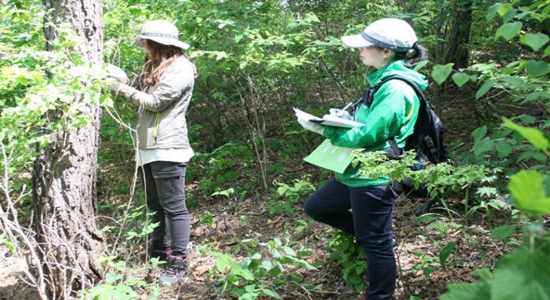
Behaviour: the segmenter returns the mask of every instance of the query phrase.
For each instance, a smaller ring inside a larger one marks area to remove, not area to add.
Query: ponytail
[[[395,52],[394,60],[405,60],[405,63],[411,65],[420,61],[427,60],[428,58],[428,50],[422,46],[417,43],[414,43],[411,49],[407,52]]]

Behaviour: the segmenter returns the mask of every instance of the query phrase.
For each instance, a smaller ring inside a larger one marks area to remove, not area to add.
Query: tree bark
[[[33,175],[34,199],[34,226],[40,262],[34,262],[35,268],[42,268],[47,285],[48,299],[70,299],[80,290],[92,287],[102,277],[96,262],[100,253],[102,238],[96,223],[96,176],[100,118],[101,112],[97,99],[89,99],[90,95],[75,91],[74,102],[86,102],[84,113],[90,119],[85,127],[54,133],[50,142],[40,153],[36,161]],[[43,0],[44,7],[50,12],[44,28],[47,45],[47,49],[51,50],[52,41],[57,39],[57,25],[68,22],[83,41],[74,51],[79,54],[77,58],[93,65],[102,65],[102,48],[103,30],[101,0],[78,1],[74,0]]]
[[[450,34],[448,40],[448,47],[446,53],[445,61],[454,63],[454,67],[457,69],[461,68],[465,68],[469,66],[469,47],[470,35],[472,20],[472,0],[455,0],[455,16],[452,20]]]

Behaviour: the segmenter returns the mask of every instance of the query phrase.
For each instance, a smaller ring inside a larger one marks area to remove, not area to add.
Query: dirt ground
[[[190,208],[192,216],[192,231],[190,253],[190,275],[174,287],[162,289],[156,299],[234,299],[227,293],[221,293],[217,284],[213,283],[210,271],[216,263],[216,258],[206,254],[199,246],[208,243],[217,244],[217,251],[231,251],[236,239],[252,238],[260,242],[266,242],[278,237],[282,240],[288,238],[302,245],[311,245],[312,251],[306,259],[311,262],[323,262],[313,271],[301,272],[307,282],[322,286],[318,292],[311,293],[298,285],[285,285],[286,289],[277,291],[283,299],[357,299],[358,293],[343,280],[342,268],[329,260],[330,253],[325,246],[333,233],[327,226],[314,222],[305,230],[297,234],[293,227],[298,219],[309,220],[298,203],[295,208],[299,216],[270,214],[266,208],[267,196],[259,196],[241,201],[210,199],[198,202],[197,206]],[[443,208],[440,202],[421,199],[413,200],[403,197],[395,204],[394,225],[396,244],[394,249],[398,264],[398,284],[395,297],[399,299],[408,299],[412,296],[422,299],[435,299],[445,292],[448,284],[475,281],[470,272],[479,268],[492,268],[498,257],[510,250],[508,246],[489,238],[490,230],[482,213],[467,221],[467,225],[458,227],[454,224],[466,224],[460,216],[450,216]],[[453,148],[468,149],[471,132],[486,115],[487,111],[457,98],[444,103],[435,103],[443,107],[438,111],[448,129],[449,141],[453,141]],[[14,257],[4,244],[0,242],[0,299],[38,299],[37,294],[24,281],[25,262]],[[440,267],[439,256],[440,249],[449,242],[456,242],[456,246],[447,260],[446,270]],[[153,282],[161,269],[143,265],[141,275],[145,281]],[[457,211],[465,210],[458,196],[456,199],[446,199],[446,206]],[[429,222],[419,222],[419,217],[428,215],[435,217]],[[201,220],[207,211],[212,218],[211,223]],[[193,189],[196,183],[188,182],[188,189]],[[141,292],[152,294],[152,288]],[[433,269],[431,273],[425,274],[427,269]],[[492,224],[493,229],[498,224]]]
[[[203,252],[198,246],[209,243],[217,245],[216,251],[230,253],[238,240],[252,238],[260,242],[266,242],[278,237],[282,240],[288,238],[302,245],[309,244],[312,251],[307,257],[307,262],[323,262],[315,271],[302,271],[306,281],[323,287],[315,293],[309,293],[298,285],[285,285],[286,289],[277,291],[283,299],[357,299],[358,293],[343,280],[342,268],[329,260],[330,253],[326,248],[327,243],[333,232],[325,225],[313,222],[309,228],[297,234],[293,227],[297,219],[309,220],[303,213],[296,217],[268,213],[265,206],[266,199],[250,199],[243,202],[209,201],[191,209],[192,219],[192,229],[190,258],[191,272],[187,278],[172,288],[164,288],[155,299],[236,299],[227,293],[219,293],[220,285],[213,282],[209,271],[215,266],[216,258]],[[492,268],[497,258],[507,251],[507,247],[489,238],[490,233],[483,219],[474,220],[466,226],[458,227],[451,224],[460,224],[462,220],[455,218],[452,222],[439,203],[422,200],[415,201],[402,197],[395,204],[394,223],[396,245],[394,249],[399,268],[396,295],[396,299],[409,299],[413,296],[423,299],[435,299],[445,291],[448,284],[472,281],[476,279],[468,273],[478,268]],[[11,256],[3,244],[0,248],[0,299],[39,299],[34,290],[23,282],[25,266],[24,262]],[[137,270],[138,276],[149,282],[153,283],[162,269],[152,267],[142,262],[142,270]],[[449,242],[456,242],[456,247],[447,260],[446,271],[441,268],[438,258],[441,247]],[[419,217],[428,214],[440,221],[427,223],[419,222]],[[213,214],[211,223],[200,219],[206,211]],[[448,201],[447,205],[451,207],[460,205],[459,201]],[[427,276],[423,271],[431,267],[435,269]],[[143,293],[153,293],[152,289],[141,289]],[[141,255],[136,248],[136,256]],[[241,222],[244,217],[248,222]]]

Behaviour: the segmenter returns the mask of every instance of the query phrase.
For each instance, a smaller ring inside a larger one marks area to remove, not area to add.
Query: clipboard
[[[329,139],[326,139],[310,154],[306,157],[303,160],[311,164],[333,171],[337,173],[343,174],[345,170],[352,161],[354,157],[352,154],[353,148],[341,147],[332,145]]]
[[[360,127],[365,126],[365,124],[351,120],[340,118],[336,116],[328,114],[320,118],[296,108],[293,108],[295,112],[297,117],[307,119],[311,122],[318,123],[324,125],[338,127],[349,128]]]

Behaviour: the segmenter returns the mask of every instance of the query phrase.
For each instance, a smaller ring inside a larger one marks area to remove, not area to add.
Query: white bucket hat
[[[385,49],[389,49],[398,52],[408,52],[417,41],[416,34],[411,26],[406,21],[395,18],[383,18],[372,23],[365,28],[361,34],[345,36],[341,37],[342,42],[346,45],[353,48],[361,48],[375,46]]]
[[[175,25],[168,21],[162,20],[156,20],[154,21],[150,21],[144,24],[141,31],[141,35],[136,38],[132,44],[132,45],[136,46],[143,47],[143,43],[142,40],[145,39],[151,40],[164,45],[175,46],[182,49],[188,49],[190,45],[186,43],[179,40],[179,32]]]

